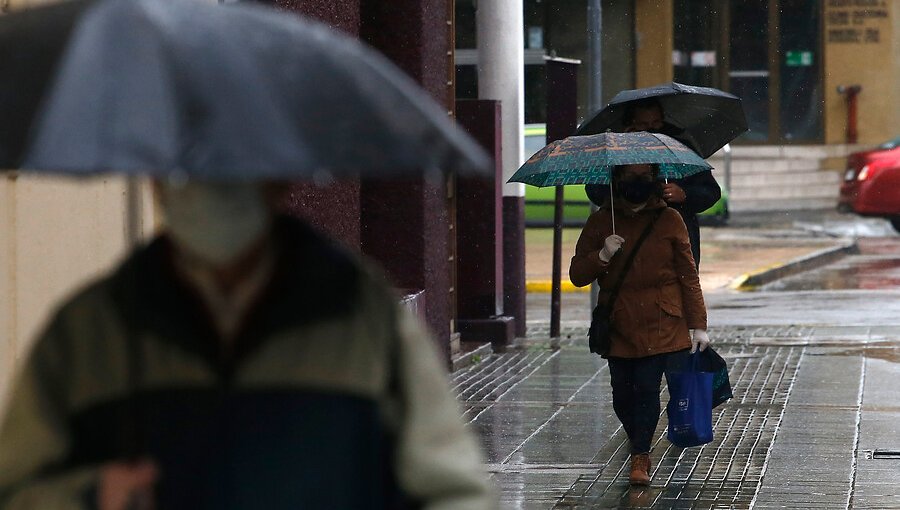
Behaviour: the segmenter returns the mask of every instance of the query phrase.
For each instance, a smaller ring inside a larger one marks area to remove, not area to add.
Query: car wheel
[[[900,217],[891,217],[893,218],[889,218],[889,220],[895,230],[899,233],[900,233]]]

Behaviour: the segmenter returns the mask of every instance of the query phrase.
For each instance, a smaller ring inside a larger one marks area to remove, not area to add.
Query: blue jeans
[[[632,454],[649,453],[661,410],[660,399],[660,386],[664,372],[681,370],[689,360],[690,350],[685,350],[639,358],[608,358],[613,398],[614,410],[630,441]]]

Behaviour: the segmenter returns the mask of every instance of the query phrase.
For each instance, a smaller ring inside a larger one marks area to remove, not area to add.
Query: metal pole
[[[588,110],[591,114],[603,107],[602,86],[602,0],[588,0],[587,9],[587,20],[589,63],[590,69],[589,80],[589,105]],[[596,308],[599,290],[596,282],[592,282],[590,288],[590,297],[591,309]],[[592,213],[597,210],[597,206],[592,203],[591,208]]]
[[[724,151],[724,159],[725,189],[730,198],[731,192],[731,170],[732,156],[730,144],[726,144],[723,149]]]
[[[598,110],[603,106],[602,89],[602,11],[601,0],[588,0],[587,14],[588,16],[587,24],[589,51],[590,81],[589,102],[589,112],[592,113]]]
[[[556,186],[555,194],[552,268],[551,309],[550,334],[550,338],[559,338],[561,333],[560,329],[561,317],[561,275],[562,253],[562,231],[564,200],[564,186]]]

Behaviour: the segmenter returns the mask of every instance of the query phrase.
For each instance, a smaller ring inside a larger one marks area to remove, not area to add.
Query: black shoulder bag
[[[611,290],[605,305],[598,303],[592,313],[592,319],[588,334],[590,352],[606,357],[609,353],[612,330],[611,323],[611,314],[621,286],[641,246],[649,235],[662,210],[660,208],[654,215],[641,234],[625,262]]]

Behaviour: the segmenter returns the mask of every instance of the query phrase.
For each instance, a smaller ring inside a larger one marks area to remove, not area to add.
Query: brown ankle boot
[[[631,470],[629,478],[631,484],[636,485],[650,485],[650,461],[649,454],[646,453],[642,454],[633,454],[631,457]]]

